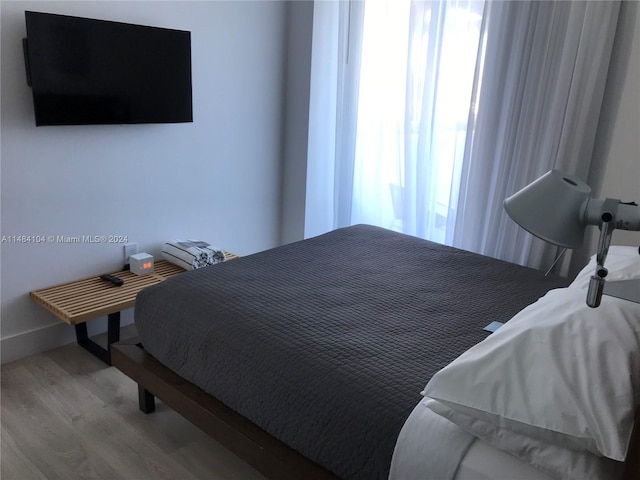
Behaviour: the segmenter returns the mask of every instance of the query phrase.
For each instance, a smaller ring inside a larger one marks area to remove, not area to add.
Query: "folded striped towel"
[[[208,242],[189,240],[185,241],[179,240],[174,240],[164,244],[162,251],[163,256],[166,260],[187,270],[191,270],[219,263],[225,261],[225,255],[223,251],[212,246]]]

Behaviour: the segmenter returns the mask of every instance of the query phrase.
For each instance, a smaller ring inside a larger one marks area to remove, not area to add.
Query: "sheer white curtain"
[[[453,245],[495,257],[537,268],[550,266],[559,249],[530,235],[508,218],[503,209],[503,199],[515,192],[551,169],[564,170],[585,179],[588,175],[619,9],[619,2],[573,1],[552,2],[492,2],[487,4],[483,32],[485,44],[480,62],[474,95],[478,113],[469,129],[458,204]],[[564,266],[568,265],[568,255],[564,255]]]
[[[483,1],[415,2],[392,1],[367,3],[365,9],[356,136],[355,163],[351,223],[372,223],[441,242],[445,242],[448,215],[452,206],[452,185],[457,185],[464,148],[482,16]]]
[[[314,1],[311,72],[305,215],[304,237],[315,236],[341,226],[349,226],[353,186],[354,152],[356,138],[356,119],[359,90],[362,26],[364,1]]]
[[[305,236],[311,236],[338,227],[358,223],[369,223],[444,242],[450,205],[460,171],[478,47],[483,5],[481,1],[442,1],[375,0],[364,2],[315,2],[314,21]]]
[[[353,223],[368,223],[394,229],[480,253],[539,268],[549,266],[556,249],[532,238],[505,215],[502,203],[506,197],[554,167],[587,178],[620,2],[565,1],[543,2],[514,2],[373,0],[364,2],[315,2],[314,21],[306,221],[306,237]]]

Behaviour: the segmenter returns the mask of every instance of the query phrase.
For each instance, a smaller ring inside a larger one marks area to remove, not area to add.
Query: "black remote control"
[[[124,281],[120,278],[109,274],[104,274],[100,276],[101,279],[109,282],[115,284],[113,285],[119,286],[123,285]]]

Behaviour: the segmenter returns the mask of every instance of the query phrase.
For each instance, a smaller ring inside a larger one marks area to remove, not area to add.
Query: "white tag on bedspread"
[[[483,330],[493,333],[494,332],[504,325],[504,323],[495,321],[494,321],[490,323],[490,324],[483,328]]]

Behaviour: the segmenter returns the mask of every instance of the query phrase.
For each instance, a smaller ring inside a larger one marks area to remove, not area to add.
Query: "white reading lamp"
[[[582,244],[586,227],[590,225],[599,226],[601,230],[598,245],[596,270],[590,281],[587,297],[587,304],[591,307],[599,306],[602,293],[640,303],[640,280],[611,281],[604,284],[608,272],[604,265],[614,228],[640,232],[640,207],[634,203],[624,203],[616,199],[595,199],[591,197],[591,188],[584,182],[575,176],[553,169],[504,201],[505,209],[512,219],[527,231],[546,241],[565,248],[577,248]]]

